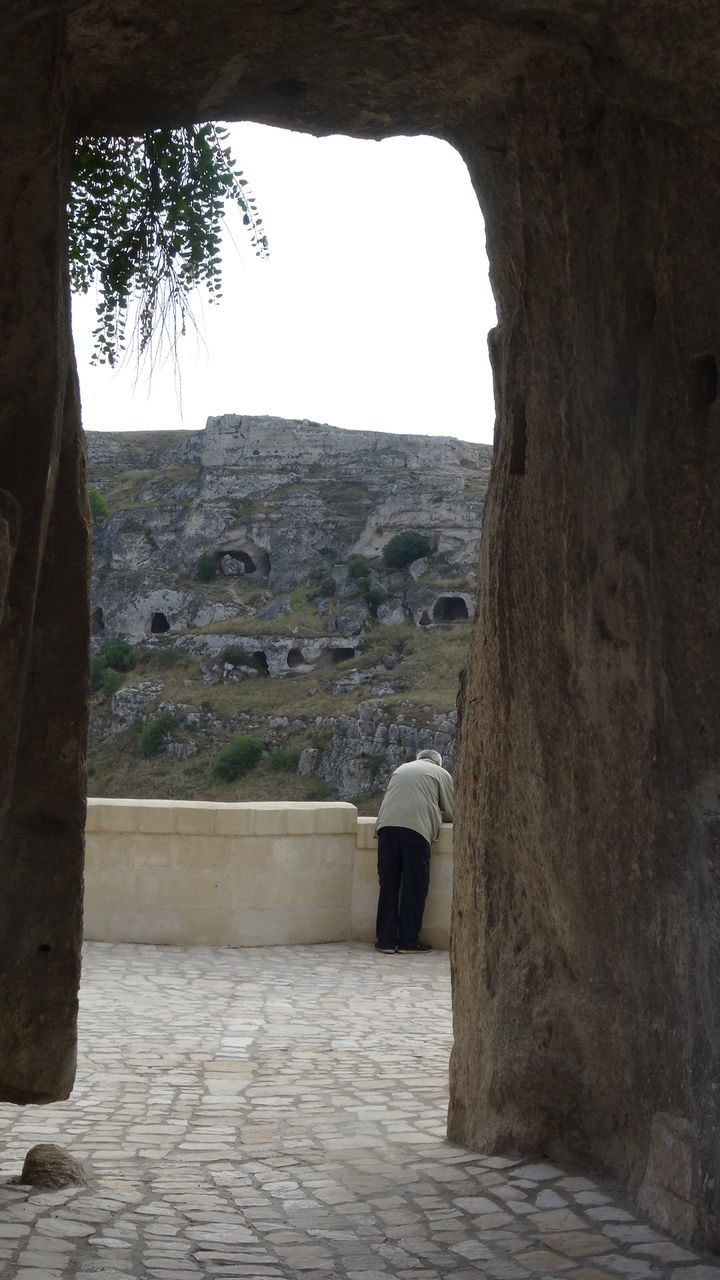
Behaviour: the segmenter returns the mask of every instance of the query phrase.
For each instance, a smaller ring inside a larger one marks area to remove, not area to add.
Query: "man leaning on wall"
[[[431,843],[436,839],[443,821],[452,822],[454,809],[454,791],[452,777],[442,766],[442,756],[435,750],[421,750],[415,760],[399,766],[391,776],[377,819],[379,899],[377,912],[375,949],[387,954],[397,953],[410,954],[431,951],[431,945],[420,940],[420,932],[429,883]]]

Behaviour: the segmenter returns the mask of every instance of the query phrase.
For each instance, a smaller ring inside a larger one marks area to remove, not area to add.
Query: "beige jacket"
[[[419,833],[431,843],[437,838],[442,821],[452,822],[454,810],[454,793],[453,780],[447,771],[426,758],[401,765],[392,774],[376,820],[376,834],[383,827],[389,826],[409,828]]]

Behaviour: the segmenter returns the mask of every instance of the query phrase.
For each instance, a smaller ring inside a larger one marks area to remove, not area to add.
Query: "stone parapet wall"
[[[352,894],[353,938],[368,941],[374,939],[378,888],[377,875],[377,843],[374,838],[375,818],[357,816],[357,843],[355,856]],[[444,823],[437,840],[432,847],[430,888],[423,919],[422,937],[438,948],[447,949],[449,941],[450,918],[453,880],[453,826]]]
[[[223,803],[149,800],[88,800],[85,888],[85,938],[96,941],[184,945],[244,946],[301,944],[373,938],[377,888],[374,818],[361,818],[350,803]],[[446,826],[433,849],[431,881],[423,935],[437,947],[448,946],[452,877],[452,827]]]

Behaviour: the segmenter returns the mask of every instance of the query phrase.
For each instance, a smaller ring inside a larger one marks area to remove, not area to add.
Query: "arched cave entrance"
[[[431,625],[432,620],[427,610],[423,610],[420,616],[419,621],[419,625],[422,627],[426,627]]]
[[[269,676],[270,672],[267,656],[263,650],[259,650],[253,652],[250,656],[250,663],[262,674]]]
[[[161,611],[157,611],[152,614],[150,629],[152,634],[164,634],[170,630],[170,624],[165,614]]]
[[[296,668],[304,664],[305,660],[300,649],[294,646],[288,653],[287,658],[287,666],[290,668]]]
[[[436,600],[433,610],[433,620],[437,622],[448,622],[468,620],[469,614],[466,602],[461,596],[441,596]]]
[[[225,551],[220,553],[219,560],[221,572],[229,577],[240,574],[248,575],[253,574],[257,571],[257,566],[254,560],[246,551]]]
[[[218,563],[221,573],[226,576],[251,576],[256,574],[265,578],[269,575],[271,566],[269,553],[263,548],[251,544],[243,547],[220,548],[217,552]]]
[[[341,646],[331,649],[331,661],[333,665],[345,662],[355,658],[356,654],[356,649],[351,647],[343,647]]]
[[[105,631],[104,613],[102,607],[95,607],[91,613],[91,634],[96,635],[100,634]]]

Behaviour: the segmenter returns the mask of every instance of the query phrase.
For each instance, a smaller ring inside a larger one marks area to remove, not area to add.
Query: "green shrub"
[[[91,659],[90,676],[90,685],[92,693],[103,692],[108,696],[119,688],[122,681],[114,682],[110,681],[106,683],[106,677],[111,673],[126,673],[134,666],[137,659],[137,651],[125,641],[117,639],[105,642]]]
[[[387,593],[381,586],[369,586],[368,590],[364,593],[366,602],[372,616],[376,618],[378,607],[387,600]]]
[[[275,772],[296,772],[300,757],[300,751],[296,749],[277,746],[271,749],[268,756],[268,764],[270,769]]]
[[[176,723],[175,718],[170,712],[164,712],[157,718],[141,726],[138,733],[138,743],[141,754],[145,757],[150,757],[158,753],[162,746],[164,738]]]
[[[89,489],[89,502],[93,523],[110,516],[110,508],[107,502],[96,488]]]
[[[348,578],[357,582],[361,579],[368,579],[370,572],[370,566],[365,556],[354,554],[348,557],[346,562]]]
[[[429,538],[425,535],[413,530],[406,530],[390,539],[383,549],[383,560],[386,567],[391,568],[403,568],[416,560],[429,554],[432,549],[432,544]]]
[[[137,652],[133,646],[121,639],[114,639],[103,643],[99,650],[97,657],[102,660],[106,666],[120,672],[127,672],[131,670],[137,659]]]
[[[248,736],[238,736],[230,741],[218,754],[213,766],[213,772],[215,776],[225,781],[233,781],[243,776],[252,770],[257,764],[262,756],[263,746],[261,740]]]
[[[106,668],[102,673],[100,688],[105,698],[111,698],[119,689],[123,684],[123,674],[110,668]]]
[[[217,577],[218,567],[217,558],[211,554],[203,553],[198,558],[196,565],[196,576],[199,581],[206,582],[211,582]]]

